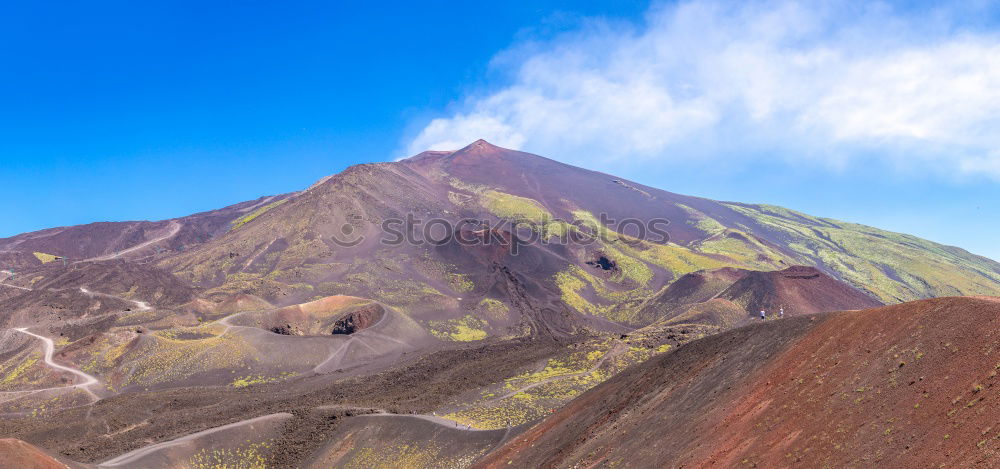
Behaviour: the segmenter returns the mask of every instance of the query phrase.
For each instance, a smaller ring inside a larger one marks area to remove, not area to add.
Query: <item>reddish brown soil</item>
[[[867,310],[805,316],[753,325],[697,341],[629,370],[590,391],[482,460],[479,467],[583,467],[625,465],[633,467],[779,467],[793,465],[818,467],[996,467],[1000,441],[1000,412],[997,373],[1000,362],[1000,300],[988,298],[941,298]]]
[[[0,439],[0,468],[21,469],[54,469],[83,468],[85,466],[70,462],[62,462],[38,448],[20,440],[7,438],[5,439]]]
[[[335,322],[332,331],[333,334],[350,334],[367,328],[378,322],[384,314],[383,308],[375,303],[346,314]]]
[[[723,268],[694,272],[683,275],[645,303],[640,309],[638,315],[646,321],[653,321],[663,318],[669,318],[682,313],[691,305],[708,301],[716,297],[739,280],[746,276],[750,271],[734,268]]]
[[[828,275],[813,267],[793,266],[781,271],[756,271],[728,268],[700,271],[684,275],[643,304],[638,314],[642,321],[664,320],[670,324],[694,323],[718,326],[723,329],[747,323],[747,318],[759,318],[759,313],[763,308],[769,317],[776,317],[781,307],[787,316],[878,307],[881,303],[849,285]],[[733,311],[742,311],[741,317],[734,316]]]
[[[776,315],[783,306],[785,315],[794,315],[878,307],[883,304],[843,282],[833,278],[813,267],[803,266],[794,266],[784,270],[768,272],[750,271],[720,294],[720,298],[728,299],[741,305],[753,316],[758,315],[760,310],[765,310],[768,315]]]

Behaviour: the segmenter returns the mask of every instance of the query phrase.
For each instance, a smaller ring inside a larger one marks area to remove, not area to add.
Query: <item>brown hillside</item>
[[[479,467],[583,467],[628,465],[634,467],[776,467],[792,465],[811,467],[996,467],[1000,441],[997,371],[1000,365],[1000,298],[941,298],[866,310],[797,317],[757,324],[700,340],[633,368],[586,393],[481,461]]]
[[[81,469],[93,467],[70,462],[64,462],[33,446],[21,440],[7,438],[0,440],[0,468],[21,469]]]
[[[721,298],[715,298],[708,301],[689,306],[684,312],[664,321],[665,325],[699,324],[717,326],[723,330],[742,325],[748,321],[746,311],[738,305],[728,300]]]
[[[41,265],[41,261],[29,254],[36,251],[63,257],[72,262],[103,257],[122,257],[126,259],[150,258],[160,253],[176,252],[204,242],[227,231],[233,221],[264,205],[287,198],[294,194],[263,197],[219,209],[170,220],[154,221],[99,222],[75,226],[53,228],[21,234],[8,238],[0,238],[0,265],[25,269]]]
[[[909,415],[893,401],[865,402],[902,391],[913,367],[935,365],[915,377],[942,387],[949,403],[968,382],[930,355],[955,348],[955,354],[991,354],[992,316],[982,316],[965,303],[921,303],[871,312],[878,322],[858,313],[797,317],[812,311],[856,310],[882,302],[892,303],[937,296],[1000,295],[1000,263],[908,235],[799,213],[779,207],[715,201],[672,193],[479,140],[454,152],[428,152],[402,161],[354,165],[297,193],[262,198],[209,212],[164,221],[104,223],[52,229],[0,239],[0,423],[0,436],[12,436],[76,460],[95,463],[223,425],[280,413],[292,413],[288,429],[264,456],[274,467],[297,467],[319,447],[348,448],[329,441],[333,407],[424,414],[470,425],[465,431],[523,429],[610,379],[612,383],[569,406],[573,426],[547,434],[550,419],[530,435],[540,446],[510,450],[519,467],[598,460],[639,467],[674,461],[765,461],[775,444],[765,433],[789,414],[793,415],[774,435],[805,434],[781,454],[819,455],[821,462],[865,465],[886,454],[861,427],[863,415],[896,425]],[[780,398],[751,417],[779,408],[764,421],[733,421],[744,396],[753,396],[752,406],[773,397],[752,395],[762,389]],[[381,430],[356,434],[391,439],[402,447],[424,434],[424,418],[409,430],[391,427],[398,417]],[[500,441],[460,438],[444,452],[472,461]],[[939,407],[910,419],[919,429],[928,421],[959,434],[940,414],[967,415]],[[791,318],[763,323],[753,315],[762,307],[772,313],[782,307]],[[784,388],[785,381],[820,386],[805,397],[788,397],[804,388]],[[359,457],[378,450],[377,441],[352,446]],[[842,413],[845,427],[811,427],[813,418],[835,423]],[[759,323],[715,338],[697,339],[752,322]],[[907,427],[878,428],[896,440]],[[942,305],[942,312],[921,316],[925,304]],[[902,454],[893,439],[883,445],[896,459]],[[983,408],[972,396],[963,405],[977,413]],[[619,381],[613,376],[651,359]],[[927,446],[932,439],[907,434],[908,439]]]
[[[727,299],[741,306],[753,316],[757,316],[762,308],[769,315],[774,315],[783,307],[785,315],[795,315],[876,307],[882,304],[860,291],[828,275],[813,267],[803,266],[792,266],[785,270],[769,272],[749,272],[720,294],[720,298]]]
[[[640,308],[639,317],[649,320],[658,319],[670,324],[702,324],[726,328],[745,324],[748,318],[759,318],[760,309],[764,309],[769,317],[776,317],[782,307],[786,316],[876,307],[882,304],[851,286],[813,267],[794,266],[779,271],[758,271],[730,268],[699,271],[684,275],[644,303]]]
[[[670,318],[684,312],[689,306],[711,300],[748,274],[750,271],[729,267],[717,269],[706,270],[689,273],[682,276],[645,302],[638,313],[639,317],[649,320],[654,320],[662,318]]]

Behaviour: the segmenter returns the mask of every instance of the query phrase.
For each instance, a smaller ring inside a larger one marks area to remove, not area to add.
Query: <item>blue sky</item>
[[[1000,54],[997,6],[989,2],[882,4],[705,1],[653,3],[620,1],[399,2],[370,7],[358,2],[263,2],[139,4],[134,2],[6,7],[0,18],[0,178],[0,237],[48,227],[100,221],[171,218],[266,195],[298,190],[353,163],[391,160],[425,148],[452,148],[479,138],[611,173],[676,192],[727,200],[776,204],[807,212],[907,232],[999,259],[1000,198]]]

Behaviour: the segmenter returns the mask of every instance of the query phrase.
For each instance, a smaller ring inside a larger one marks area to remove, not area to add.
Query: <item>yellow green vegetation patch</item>
[[[573,211],[574,223],[587,227],[597,236],[608,255],[619,265],[623,272],[623,276],[636,282],[644,287],[651,277],[648,265],[657,266],[672,273],[675,278],[694,271],[729,266],[742,266],[744,265],[723,258],[701,253],[672,243],[654,243],[618,233],[601,224],[592,213],[582,210]]]
[[[498,217],[510,219],[522,219],[538,223],[548,221],[554,218],[541,204],[532,199],[493,190],[488,190],[482,196],[482,203],[485,208]]]
[[[481,204],[489,211],[498,217],[510,220],[526,221],[531,223],[535,231],[542,233],[544,239],[551,236],[560,237],[565,236],[571,227],[568,223],[555,219],[551,213],[537,201],[531,199],[493,190],[486,190],[481,197]]]
[[[579,312],[625,322],[635,321],[641,301],[654,294],[652,283],[656,270],[661,269],[671,273],[674,279],[691,272],[724,267],[752,268],[770,270],[794,263],[787,255],[773,249],[746,233],[728,229],[699,212],[688,207],[689,214],[700,216],[706,232],[714,233],[708,238],[690,246],[682,246],[671,243],[656,243],[620,234],[605,226],[590,212],[579,210],[573,212],[574,222],[592,233],[600,244],[600,253],[615,265],[610,275],[597,275],[591,270],[572,265],[555,275],[554,281],[559,288],[563,302]]]
[[[614,306],[608,306],[595,304],[585,298],[581,293],[589,283],[580,277],[591,280],[592,276],[575,265],[570,267],[565,271],[561,271],[556,274],[554,279],[557,286],[561,292],[561,300],[566,304],[579,312],[592,315],[605,317],[609,316]]]
[[[546,416],[580,394],[606,380],[622,369],[648,359],[657,353],[667,352],[671,347],[665,344],[658,347],[629,345],[612,337],[590,339],[580,349],[559,357],[548,359],[541,365],[482,389],[478,400],[460,405],[445,415],[449,419],[481,429],[500,429],[533,421]]]
[[[237,378],[230,385],[235,388],[245,388],[254,385],[271,383],[280,381],[296,375],[298,373],[292,372],[283,372],[278,376],[270,377],[262,375],[250,375]]]
[[[780,269],[796,263],[795,260],[763,243],[753,236],[746,232],[732,229],[726,229],[707,239],[693,245],[691,248],[703,253],[721,255],[732,260],[732,265],[748,267],[759,270],[771,270]]]
[[[576,265],[569,265],[567,269],[556,274],[553,279],[561,293],[561,300],[565,303],[579,312],[586,314],[604,317],[612,320],[628,322],[634,318],[637,305],[642,300],[655,293],[645,285],[628,290],[614,290],[608,285],[614,279],[603,279]],[[593,302],[583,295],[589,290],[595,294]]]
[[[417,266],[422,273],[430,277],[442,280],[447,283],[452,290],[458,293],[464,293],[472,290],[476,286],[466,274],[457,272],[457,268],[453,265],[438,261],[432,259],[428,253],[424,253],[419,259]],[[394,268],[403,269],[402,265]]]
[[[860,288],[873,293],[885,303],[908,301],[926,297],[969,295],[1000,295],[1000,274],[985,260],[966,252],[908,235],[826,218],[819,218],[775,206],[759,205],[725,204],[730,208],[751,218],[787,241],[787,245],[800,256],[798,263],[817,265],[821,264],[836,271],[843,279]]]
[[[498,320],[502,320],[507,318],[509,313],[509,307],[504,303],[498,300],[491,298],[484,298],[478,303],[477,308],[487,313],[491,319]]]
[[[87,346],[81,349],[81,362],[83,363],[81,370],[89,373],[98,374],[102,374],[112,370],[116,365],[119,358],[127,351],[131,341],[126,334],[103,333],[99,335]]]
[[[394,265],[391,259],[378,259],[374,261],[360,261],[352,266],[356,271],[343,277],[338,282],[323,282],[318,287],[318,294],[341,294],[363,296],[404,311],[413,306],[426,307],[437,305],[444,306],[451,298],[427,283],[410,279],[386,276],[386,271],[401,271],[404,267]],[[427,265],[422,265],[422,271],[427,272]],[[456,278],[459,282],[457,286],[462,289],[460,278]]]
[[[411,468],[444,469],[462,468],[470,466],[475,460],[490,448],[486,447],[457,456],[447,456],[434,441],[413,444],[401,444],[376,447],[365,447],[361,448],[349,456],[349,460],[342,466],[346,469],[394,469]]]
[[[188,460],[188,467],[194,469],[267,469],[268,466],[262,452],[268,448],[269,443],[247,443],[236,448],[230,449],[223,448],[219,449],[201,449]]]
[[[150,337],[134,347],[130,348],[118,359],[132,371],[125,384],[135,384],[146,385],[182,379],[198,373],[214,370],[240,368],[254,358],[254,347],[239,335],[233,334],[188,339],[186,334],[180,331],[165,331]]]
[[[691,219],[687,221],[687,223],[694,226],[704,233],[711,235],[722,232],[727,228],[724,225],[700,211],[691,207],[681,204],[676,205],[687,212]]]
[[[44,264],[58,259],[61,257],[55,255],[39,252],[33,252],[33,255],[40,261]]]
[[[446,415],[449,419],[481,429],[499,429],[532,421],[543,417],[555,409],[611,376],[610,372],[602,366],[613,345],[610,341],[593,341],[583,350],[575,352],[561,358],[553,358],[546,361],[544,365],[509,378],[482,391],[481,399]]]
[[[259,208],[248,214],[233,221],[231,230],[237,229],[250,222],[261,215],[274,208],[286,202],[289,199],[284,199],[279,201],[271,203]]]
[[[430,333],[441,340],[460,341],[460,342],[482,340],[488,337],[488,333],[483,329],[487,326],[486,322],[471,315],[467,315],[462,318],[443,321],[428,321],[427,323]]]
[[[5,362],[0,368],[0,388],[7,389],[12,385],[25,384],[24,381],[28,379],[29,371],[38,361],[38,356],[24,356],[18,355]]]

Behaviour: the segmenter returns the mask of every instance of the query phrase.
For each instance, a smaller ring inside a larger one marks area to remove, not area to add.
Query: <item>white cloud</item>
[[[453,115],[431,121],[406,147],[411,154],[427,149],[455,149],[478,138],[582,164],[637,157],[658,161],[691,156],[686,150],[709,141],[719,155],[739,153],[741,149],[764,149],[782,158],[816,156],[826,163],[850,164],[855,153],[877,154],[901,164],[1000,177],[1000,60],[1000,39],[996,33],[962,27],[970,11],[947,7],[930,12],[909,12],[881,4],[774,2],[729,3],[696,1],[650,9],[642,26],[628,27],[597,22],[544,44],[505,52],[499,66],[510,70],[512,78],[505,87],[467,99]]]

